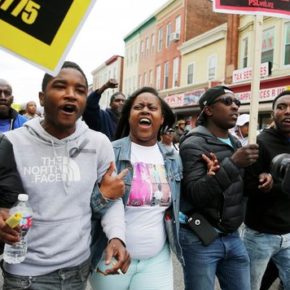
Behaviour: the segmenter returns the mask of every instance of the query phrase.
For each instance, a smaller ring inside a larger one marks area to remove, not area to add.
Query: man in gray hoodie
[[[7,133],[7,137],[13,145],[16,163],[25,191],[29,196],[29,201],[33,211],[33,224],[28,233],[28,250],[25,260],[19,264],[12,264],[4,263],[3,267],[4,283],[3,289],[60,290],[85,289],[90,266],[91,224],[92,213],[103,214],[110,205],[115,206],[120,204],[118,198],[122,196],[124,191],[123,177],[127,174],[124,171],[114,176],[114,156],[111,143],[107,137],[101,133],[90,130],[84,122],[79,119],[85,109],[88,86],[85,75],[77,64],[69,62],[65,62],[59,73],[55,77],[45,74],[42,84],[42,91],[39,95],[41,104],[44,108],[44,118],[36,118],[27,123],[21,128]],[[107,258],[109,262],[114,255],[119,262],[107,273],[113,273],[119,270],[126,271],[129,265],[129,256],[124,246],[124,238],[114,233],[114,229],[110,229],[107,250]],[[0,210],[0,239],[10,244],[19,241],[19,233],[5,226],[5,220],[9,217],[8,210]],[[97,183],[100,193],[91,198],[93,189]]]

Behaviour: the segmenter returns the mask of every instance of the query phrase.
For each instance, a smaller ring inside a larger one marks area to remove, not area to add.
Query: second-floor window
[[[144,52],[144,41],[141,41],[140,48],[140,55],[142,56]]]
[[[151,47],[152,51],[154,51],[155,45],[155,36],[153,33],[151,36]]]
[[[173,79],[172,77],[173,86],[171,87],[177,87],[178,85],[179,69],[179,59],[177,56],[173,61]]]
[[[193,84],[194,76],[194,64],[192,63],[188,65],[187,70],[187,83],[188,85]]]
[[[175,32],[180,33],[181,29],[181,16],[180,15],[176,17],[175,24]]]
[[[290,22],[289,22],[285,24],[285,30],[286,34],[285,41],[285,57],[284,64],[286,65],[290,65]]]
[[[169,85],[169,64],[167,61],[164,65],[164,82],[163,87],[164,89],[168,89]]]
[[[217,59],[217,56],[215,55],[213,55],[208,58],[208,80],[211,81],[209,80],[214,80],[216,77]]]
[[[153,74],[152,70],[149,70],[149,76],[148,85],[151,86],[153,85]]]
[[[135,63],[137,61],[138,57],[138,45],[139,44],[135,43]]]
[[[146,37],[146,55],[150,54],[149,53],[150,48],[149,37]]]
[[[248,37],[247,37],[242,40],[242,68],[244,68],[248,67]]]
[[[158,32],[158,51],[161,51],[162,49],[163,36],[163,32],[161,27]]]
[[[265,30],[263,33],[262,48],[261,63],[268,62],[273,62],[274,52],[274,28],[272,28]]]
[[[147,74],[145,71],[144,76],[144,86],[148,85],[147,80]]]
[[[156,68],[156,89],[158,90],[160,89],[161,75],[161,67],[159,64]]]
[[[168,25],[167,23],[166,30],[166,47],[168,48],[170,45],[170,38],[172,30],[171,27],[171,23],[169,23]]]

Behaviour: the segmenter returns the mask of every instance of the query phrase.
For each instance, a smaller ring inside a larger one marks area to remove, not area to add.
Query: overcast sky
[[[101,64],[115,54],[124,55],[124,45],[123,38],[137,26],[141,23],[155,11],[169,0],[97,0],[88,17],[83,24],[66,58],[68,60],[77,62],[84,70],[90,83],[92,82],[92,77],[91,72]],[[0,48],[0,78],[4,78],[12,84],[15,103],[25,103],[30,100],[34,100],[38,102],[38,96],[44,71],[39,69],[23,60],[8,53]]]

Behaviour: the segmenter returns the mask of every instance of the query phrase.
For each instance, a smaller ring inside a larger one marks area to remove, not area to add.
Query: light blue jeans
[[[246,227],[243,233],[243,239],[249,255],[250,259],[251,285],[251,290],[259,290],[261,283],[263,275],[266,269],[268,263],[271,258],[277,266],[279,270],[279,276],[282,281],[285,290],[290,290],[290,234],[279,235],[267,234],[256,231]]]
[[[173,274],[171,254],[167,243],[162,250],[157,256],[147,259],[142,260],[132,259],[130,266],[126,274],[114,275],[109,275],[105,276],[100,273],[94,271],[90,278],[91,287],[95,290],[157,290],[173,290]]]
[[[183,268],[184,276],[185,290],[215,290],[215,277],[217,276],[222,290],[250,290],[250,279],[249,258],[245,247],[241,239],[240,239],[238,231],[228,235],[219,237],[208,246],[204,246],[196,235],[191,230],[181,227],[180,232],[180,242],[182,247],[185,264]]]
[[[13,275],[8,273],[3,270],[4,283],[3,290],[20,290],[24,289],[33,290],[85,290],[88,276],[90,271],[90,261],[86,261],[80,265],[75,267],[65,268],[58,270],[48,274],[37,276],[23,276]]]

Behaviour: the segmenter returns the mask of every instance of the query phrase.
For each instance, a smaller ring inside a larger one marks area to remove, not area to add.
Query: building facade
[[[123,90],[123,80],[124,60],[124,56],[114,55],[94,70],[92,71],[93,81],[92,89],[95,90],[101,87],[110,79],[116,79],[118,82],[118,87],[114,89],[107,89],[102,95],[102,97],[100,101],[100,105],[103,109],[109,107],[110,99],[111,95],[118,91],[122,92]]]
[[[187,0],[170,0],[159,9],[153,13],[154,14],[141,24],[125,37],[125,59],[124,82],[124,92],[131,92],[134,86],[140,87],[147,85],[156,87],[160,92],[162,96],[173,94],[176,89],[180,88],[181,84],[181,54],[179,48],[186,41],[214,27],[226,22],[226,16],[222,14],[212,13],[212,3],[207,0],[197,0],[193,1]],[[134,41],[139,43],[138,58],[139,62],[132,64],[130,57],[132,48]],[[133,74],[138,70],[138,74]],[[206,17],[207,21],[203,21]]]
[[[290,20],[274,17],[264,17],[263,22],[262,49],[261,54],[260,81],[259,104],[259,127],[262,128],[268,125],[271,121],[272,101],[280,92],[290,88]],[[229,71],[226,80],[226,84],[235,92],[237,97],[241,100],[242,104],[240,111],[249,113],[251,97],[251,87],[253,59],[254,55],[253,49],[253,45],[255,41],[254,36],[254,16],[245,15],[238,18],[237,33],[238,37],[228,41],[237,42],[238,52],[237,65],[229,63],[227,67],[234,67],[230,75]]]

